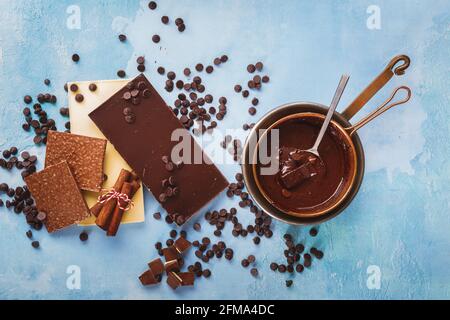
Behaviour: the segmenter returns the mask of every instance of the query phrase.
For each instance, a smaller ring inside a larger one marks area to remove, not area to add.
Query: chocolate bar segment
[[[46,219],[44,223],[49,233],[51,233],[72,225],[78,223],[88,217],[90,213],[74,178],[66,161],[64,161],[61,163],[48,167],[41,171],[25,178],[28,187],[36,202],[37,207],[39,211],[45,213]]]
[[[213,199],[228,186],[228,182],[213,163],[206,156],[190,134],[186,131],[189,142],[192,147],[192,161],[195,155],[201,155],[205,160],[200,164],[189,163],[177,164],[171,161],[170,156],[173,148],[180,141],[171,141],[172,134],[176,129],[185,130],[182,124],[153,87],[144,75],[140,75],[132,81],[89,115],[94,122],[111,143],[137,174],[179,226],[181,225]]]
[[[66,160],[70,168],[80,189],[84,190],[97,192],[101,191],[103,180],[103,164],[105,156],[106,145],[107,141],[102,139],[60,132],[50,131],[48,132],[45,163],[46,167],[57,164]]]

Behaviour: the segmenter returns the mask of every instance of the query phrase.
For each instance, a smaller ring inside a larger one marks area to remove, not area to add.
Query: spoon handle
[[[332,101],[325,119],[318,136],[312,149],[313,150],[317,151],[319,146],[328,127],[334,113],[338,105],[349,79],[349,75],[343,75],[341,78]]]

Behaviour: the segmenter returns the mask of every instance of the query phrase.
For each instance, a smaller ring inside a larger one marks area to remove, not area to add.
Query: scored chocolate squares
[[[103,139],[53,131],[48,131],[45,165],[47,167],[61,162],[66,160],[70,168],[80,189],[89,191],[100,192],[103,181],[103,164],[105,156],[106,145],[107,141]]]
[[[166,210],[173,221],[179,225],[183,224],[227,187],[229,183],[213,163],[207,157],[202,150],[144,75],[139,75],[99,107],[88,115],[141,179]],[[192,156],[201,154],[204,160],[201,164],[187,163],[180,163],[171,159],[171,153],[174,147],[180,143],[172,140],[172,134],[177,130],[185,134],[189,141],[183,141],[192,146]]]
[[[32,195],[36,202],[36,206],[45,218],[43,220],[48,232],[51,233],[80,222],[90,215],[89,210],[84,200],[73,175],[66,161],[63,161],[58,164],[50,166],[39,172],[26,177],[25,181]]]

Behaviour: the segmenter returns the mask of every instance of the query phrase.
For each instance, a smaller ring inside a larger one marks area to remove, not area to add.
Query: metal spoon
[[[332,101],[327,114],[315,143],[312,148],[302,151],[311,153],[320,158],[318,150],[319,146],[328,127],[334,113],[338,105],[349,79],[349,75],[343,75],[341,78],[338,86]]]
[[[280,171],[281,175],[281,180],[283,184],[287,189],[291,189],[303,181],[326,171],[325,166],[319,154],[318,149],[320,144],[327,129],[349,79],[349,75],[343,75],[341,78],[338,86],[318,136],[312,148],[305,150],[297,150],[290,152],[289,157],[294,161],[288,161],[284,163]]]

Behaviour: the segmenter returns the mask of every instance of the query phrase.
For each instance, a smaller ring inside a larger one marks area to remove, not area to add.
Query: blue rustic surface
[[[39,0],[0,0],[0,150],[14,145],[44,155],[44,148],[33,146],[32,137],[20,128],[22,122],[23,94],[35,95],[48,89],[43,83],[44,77],[53,80],[49,90],[59,96],[58,106],[46,108],[62,128],[64,121],[56,111],[66,103],[63,85],[66,81],[116,78],[116,71],[124,67],[130,76],[136,74],[135,57],[144,54],[147,59],[147,74],[169,103],[175,98],[163,90],[163,82],[154,69],[159,65],[181,73],[185,66],[208,61],[223,53],[229,54],[230,61],[205,79],[214,96],[225,95],[229,100],[229,113],[220,127],[240,127],[245,122],[256,121],[247,114],[248,103],[232,92],[235,83],[246,83],[246,64],[262,60],[272,81],[258,95],[261,101],[257,116],[283,103],[301,100],[329,103],[340,75],[345,72],[352,76],[340,108],[349,103],[380,71],[394,54],[405,53],[411,57],[412,63],[405,76],[393,80],[361,113],[366,113],[384,99],[395,85],[407,84],[413,89],[414,97],[410,103],[389,112],[360,131],[367,157],[366,176],[357,198],[341,216],[320,226],[319,237],[305,241],[324,250],[326,257],[301,275],[288,276],[271,272],[267,265],[272,261],[282,261],[283,234],[287,231],[304,240],[309,229],[292,227],[275,221],[273,239],[263,239],[260,246],[255,246],[249,239],[233,238],[228,224],[223,235],[228,245],[236,249],[233,262],[213,260],[209,265],[214,275],[209,279],[200,279],[194,288],[185,288],[174,292],[165,284],[152,288],[142,288],[137,278],[154,254],[153,243],[167,239],[170,226],[152,219],[151,214],[160,209],[150,193],[146,192],[146,223],[122,227],[117,238],[111,239],[95,228],[89,229],[89,242],[81,243],[77,237],[81,230],[77,226],[50,236],[44,231],[34,233],[41,243],[41,250],[34,250],[25,236],[28,227],[22,217],[0,208],[0,298],[15,299],[108,299],[112,298],[165,299],[238,299],[335,299],[450,298],[450,209],[450,112],[449,103],[450,1],[382,1],[282,1],[254,0],[248,1],[162,0],[155,12],[147,9],[147,1]],[[66,287],[67,269],[71,264],[81,267],[81,290],[70,290]],[[72,30],[66,27],[67,7],[77,5],[81,10],[81,30]],[[377,5],[381,10],[381,30],[371,30],[366,27],[369,5]],[[188,29],[180,35],[173,26],[163,26],[159,19],[163,14],[184,18]],[[240,260],[249,254],[256,254],[260,275],[256,280],[240,265]],[[381,273],[381,288],[371,290],[367,285],[367,267],[378,266]],[[15,174],[0,170],[0,180],[15,186],[23,182]],[[210,208],[238,206],[223,194]],[[220,165],[221,170],[231,179],[240,168],[236,165]],[[253,216],[241,209],[237,215],[244,222],[250,222]],[[151,43],[151,36],[157,32],[162,38],[160,46]],[[212,235],[213,228],[203,222],[202,235]],[[127,33],[128,43],[118,43],[118,32]],[[77,66],[69,58],[75,51],[82,56]],[[289,278],[295,279],[293,287],[286,288],[283,281]],[[184,228],[192,230],[192,222]]]

